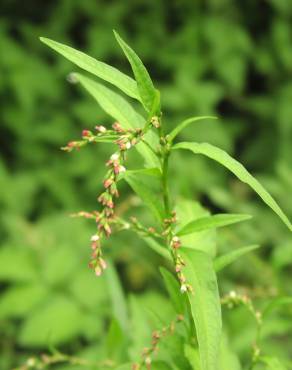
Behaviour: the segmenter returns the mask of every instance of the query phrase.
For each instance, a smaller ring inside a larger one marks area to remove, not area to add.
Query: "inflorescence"
[[[69,142],[62,150],[69,152],[75,149],[79,149],[89,143],[110,141],[115,143],[118,147],[118,150],[112,154],[110,158],[106,163],[108,169],[103,182],[104,191],[96,198],[102,207],[101,211],[87,212],[82,211],[73,216],[79,216],[87,218],[94,218],[97,224],[97,231],[90,239],[92,252],[89,267],[93,269],[96,275],[100,276],[107,266],[105,261],[102,256],[101,242],[104,237],[109,237],[112,233],[112,229],[111,225],[115,222],[115,199],[119,197],[117,185],[120,175],[126,171],[125,164],[127,151],[134,147],[138,142],[142,140],[147,130],[147,125],[145,128],[125,129],[121,126],[119,122],[114,122],[112,126],[112,130],[108,130],[103,125],[95,126],[96,134],[88,130],[82,130],[82,140]],[[155,126],[152,119],[148,126]]]

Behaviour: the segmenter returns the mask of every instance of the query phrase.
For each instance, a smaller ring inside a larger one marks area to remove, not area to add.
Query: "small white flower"
[[[28,367],[32,367],[35,366],[36,362],[34,358],[29,358],[27,361],[27,365]]]
[[[126,148],[126,149],[130,149],[131,148],[131,144],[132,143],[128,142],[125,144]]]
[[[184,284],[182,284],[180,288],[181,293],[185,293],[187,290],[187,286]]]
[[[98,241],[100,238],[98,235],[94,235],[91,237],[91,241],[94,242]]]
[[[237,295],[235,291],[232,290],[232,292],[231,290],[229,294],[231,298],[236,298]]]
[[[115,161],[119,159],[119,154],[117,153],[116,153],[112,154],[113,155],[109,158],[113,161]]]
[[[145,363],[146,365],[150,365],[151,363],[152,362],[150,357],[148,355],[145,359]]]
[[[178,242],[179,241],[179,237],[178,236],[174,236],[172,239],[172,242]]]
[[[125,167],[121,165],[120,167],[119,165],[119,173],[125,172],[126,170],[126,168]]]

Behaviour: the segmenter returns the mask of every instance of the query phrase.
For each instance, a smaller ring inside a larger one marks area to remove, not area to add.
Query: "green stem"
[[[166,216],[167,218],[170,214],[170,201],[168,183],[168,172],[169,156],[169,152],[165,150],[163,152],[163,156],[162,175],[162,185],[163,197],[164,205]]]

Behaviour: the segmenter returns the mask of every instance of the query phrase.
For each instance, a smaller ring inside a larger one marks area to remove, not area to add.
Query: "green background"
[[[111,356],[119,361],[124,360],[124,353],[109,354],[104,344],[111,320],[117,311],[123,316],[124,301],[114,302],[122,284],[133,320],[130,353],[138,353],[150,337],[149,327],[135,327],[135,321],[143,321],[139,307],[143,305],[158,311],[163,303],[168,316],[168,304],[158,268],[163,261],[132,233],[126,233],[115,236],[107,242],[107,260],[113,259],[116,268],[98,280],[87,268],[90,235],[94,232],[95,224],[68,217],[71,212],[98,208],[96,200],[106,168],[103,164],[114,149],[103,144],[69,154],[58,149],[69,141],[78,138],[84,128],[92,129],[96,124],[109,125],[113,122],[82,89],[68,84],[65,77],[77,68],[39,42],[38,36],[45,36],[79,49],[130,74],[130,69],[113,36],[112,29],[116,29],[141,57],[162,94],[163,122],[169,130],[185,118],[196,115],[218,115],[218,121],[203,121],[190,127],[179,135],[182,140],[207,141],[224,149],[243,163],[272,193],[291,219],[292,215],[291,189],[292,185],[292,30],[291,26],[292,4],[284,0],[248,1],[217,0],[201,1],[124,1],[64,0],[47,2],[2,0],[0,7],[0,91],[1,99],[0,122],[0,347],[0,368],[5,370],[22,363],[31,354],[46,351],[50,346],[98,360]],[[183,206],[185,198],[199,202],[213,213],[224,212],[241,212],[253,214],[254,218],[247,223],[218,232],[217,250],[222,253],[244,245],[259,243],[262,248],[237,262],[218,276],[222,294],[235,288],[249,293],[260,307],[264,298],[268,300],[275,294],[292,295],[291,274],[292,242],[289,232],[246,186],[236,180],[223,169],[206,160],[184,153],[175,155],[171,165],[171,186],[175,199]],[[264,330],[264,350],[291,362],[291,306],[273,313]],[[225,313],[224,322],[233,346],[243,363],[248,359],[254,332],[253,321],[243,309]],[[150,225],[151,221],[127,186],[122,184],[120,206]],[[129,157],[129,166],[134,169],[139,164],[134,155]],[[120,277],[120,284],[116,279],[116,271]]]

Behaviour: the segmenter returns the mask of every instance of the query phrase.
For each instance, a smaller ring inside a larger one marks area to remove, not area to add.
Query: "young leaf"
[[[54,50],[59,53],[82,69],[93,74],[106,81],[112,84],[120,89],[129,96],[134,98],[140,100],[136,82],[131,78],[113,67],[97,60],[91,57],[80,51],[68,46],[52,40],[47,38],[41,37],[40,40]]]
[[[280,218],[284,222],[288,228],[292,231],[292,225],[287,217],[278,205],[274,199],[260,183],[246,170],[244,166],[237,161],[224,151],[210,144],[206,143],[197,143],[184,142],[174,145],[172,149],[187,149],[197,154],[201,154],[206,156],[216,161],[228,169],[237,177],[243,182],[249,185],[262,199]]]
[[[148,73],[145,67],[140,59],[137,55],[121,38],[115,30],[114,34],[118,42],[131,65],[138,87],[139,93],[143,104],[146,110],[150,111],[153,105],[153,103],[156,98],[156,90]]]
[[[215,259],[214,264],[215,271],[217,272],[221,270],[239,258],[247,253],[256,249],[260,247],[259,245],[250,245],[252,246],[248,246],[240,248],[231,252],[218,257]]]
[[[188,293],[188,298],[191,306],[191,310],[196,329],[199,348],[201,366],[202,370],[217,370],[219,352],[221,337],[221,327],[222,329],[220,300],[217,283],[216,274],[215,274],[211,257],[206,253],[196,250],[181,248],[180,253],[185,263],[184,272],[187,282],[193,286],[194,293]]]
[[[173,141],[176,136],[186,127],[192,123],[202,120],[209,119],[217,119],[217,117],[209,116],[201,116],[199,117],[192,117],[183,121],[171,131],[171,132],[168,136],[169,140],[172,141]]]
[[[172,303],[175,309],[178,314],[183,314],[186,310],[186,305],[185,296],[180,295],[180,290],[179,283],[169,271],[162,267],[161,266],[160,271],[161,273],[168,293],[170,297]]]
[[[184,235],[191,234],[191,233],[225,226],[246,220],[250,219],[253,216],[242,214],[218,214],[212,216],[204,217],[194,220],[190,222],[177,232],[177,235],[181,236]]]
[[[142,127],[145,122],[145,119],[137,113],[127,101],[121,96],[103,85],[96,82],[80,74],[74,73],[74,76],[81,84],[95,99],[99,104],[103,110],[119,122],[120,122],[123,127],[128,129],[133,128]],[[147,145],[141,142],[136,147],[137,151],[144,157],[146,164],[150,167],[157,166],[158,160],[153,152],[149,149]],[[147,136],[147,139],[151,145],[151,136]]]

